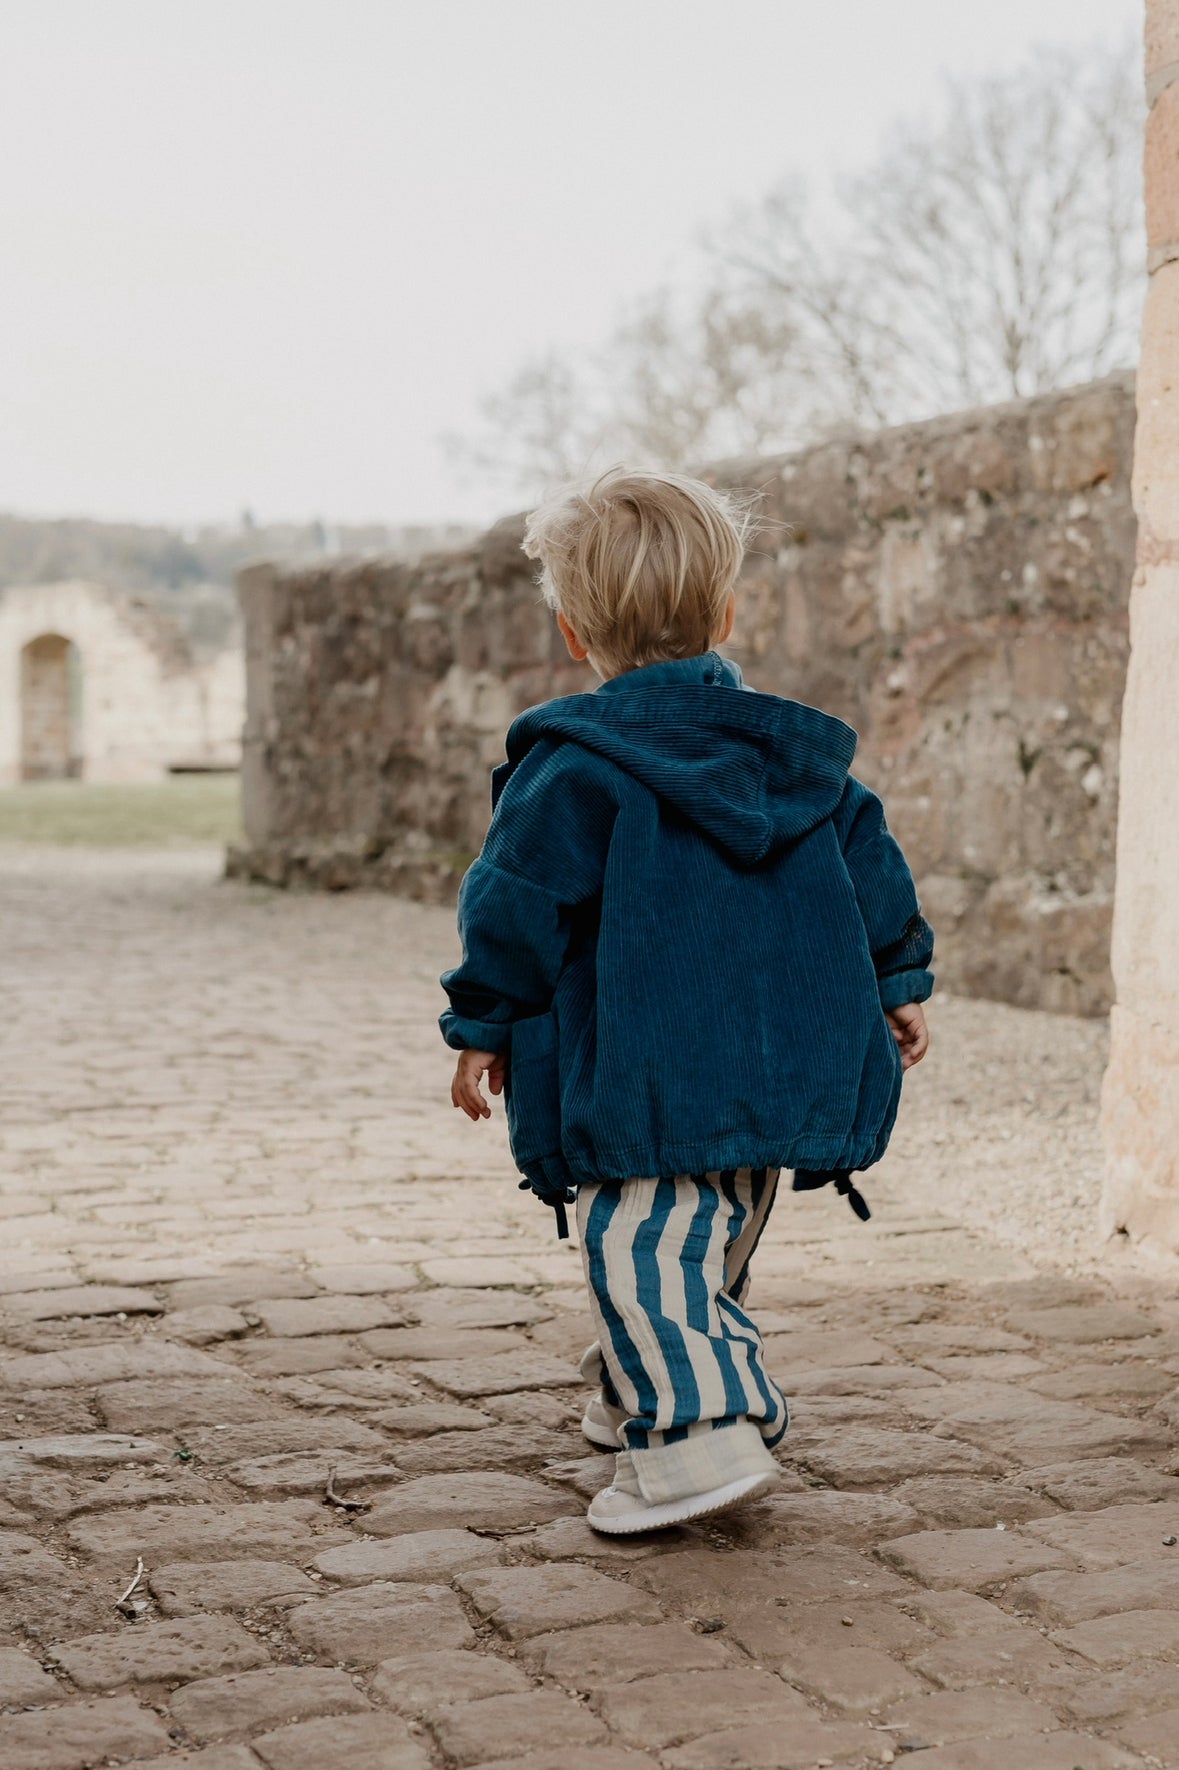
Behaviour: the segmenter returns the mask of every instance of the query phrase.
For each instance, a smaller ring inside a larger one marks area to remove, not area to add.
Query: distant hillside
[[[240,566],[262,559],[293,561],[330,553],[379,552],[412,560],[434,549],[462,544],[477,531],[457,525],[329,525],[322,523],[256,525],[247,517],[235,525],[212,525],[182,529],[156,525],[108,523],[85,518],[33,519],[0,514],[0,588],[81,578],[164,603],[181,621],[198,651],[218,650],[230,640],[237,621],[231,583]]]

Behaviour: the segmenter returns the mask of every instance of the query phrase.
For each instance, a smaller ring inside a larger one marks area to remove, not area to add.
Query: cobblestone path
[[[774,1364],[796,1405],[778,1493],[736,1520],[621,1545],[590,1534],[582,1510],[609,1468],[580,1438],[576,1359],[588,1335],[576,1252],[552,1240],[550,1215],[514,1190],[501,1127],[470,1127],[446,1105],[449,1067],[432,1031],[438,970],[452,953],[449,915],[377,898],[290,898],[215,884],[206,857],[44,857],[0,855],[0,1087],[0,1770],[77,1770],[104,1762],[224,1770],[394,1770],[526,1764],[537,1770],[799,1770],[911,1760],[923,1770],[1103,1770],[1179,1763],[1179,1305],[1163,1280],[1062,1276],[961,1224],[953,1202],[954,1134],[939,1146],[945,1201],[935,1212],[906,1195],[903,1159],[871,1187],[878,1217],[862,1232],[834,1198],[783,1199],[763,1245],[754,1291]],[[958,1088],[968,1124],[973,1004],[945,1010],[938,1073],[912,1093],[898,1147],[916,1150],[935,1089]],[[1024,1035],[1051,1066],[1054,1022],[1025,1016]]]

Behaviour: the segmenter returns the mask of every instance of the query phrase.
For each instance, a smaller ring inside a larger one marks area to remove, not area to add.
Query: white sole
[[[628,1535],[676,1525],[723,1512],[754,1499],[778,1484],[777,1473],[768,1472],[743,1477],[715,1489],[675,1500],[652,1505],[640,1503],[635,1512],[615,1518],[594,1519],[592,1501],[586,1518],[592,1528],[602,1534]]]
[[[584,1437],[598,1449],[618,1451],[621,1447],[621,1441],[616,1433],[608,1427],[596,1424],[586,1414],[581,1421],[581,1430]]]

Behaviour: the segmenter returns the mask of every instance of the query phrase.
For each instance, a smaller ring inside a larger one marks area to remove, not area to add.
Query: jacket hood
[[[857,742],[856,733],[843,722],[806,705],[748,689],[737,666],[713,651],[700,657],[655,663],[610,679],[591,692],[562,697],[527,710],[510,727],[506,761],[493,775],[493,805],[511,774],[532,747],[543,740],[572,742],[609,760],[665,801],[742,865],[752,865],[813,829],[834,811],[842,795]]]

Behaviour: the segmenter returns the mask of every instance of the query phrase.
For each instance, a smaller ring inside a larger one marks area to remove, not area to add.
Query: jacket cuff
[[[544,1203],[571,1202],[576,1195],[577,1183],[562,1154],[556,1153],[518,1164],[523,1177],[521,1188],[530,1188]]]
[[[914,969],[886,976],[879,980],[881,1007],[886,1011],[908,1004],[922,1003],[929,999],[934,986],[934,975],[926,969]]]
[[[511,1036],[511,1022],[486,1023],[464,1018],[446,1010],[440,1017],[439,1022],[445,1043],[451,1048],[457,1050],[474,1049],[503,1054],[509,1048]]]

